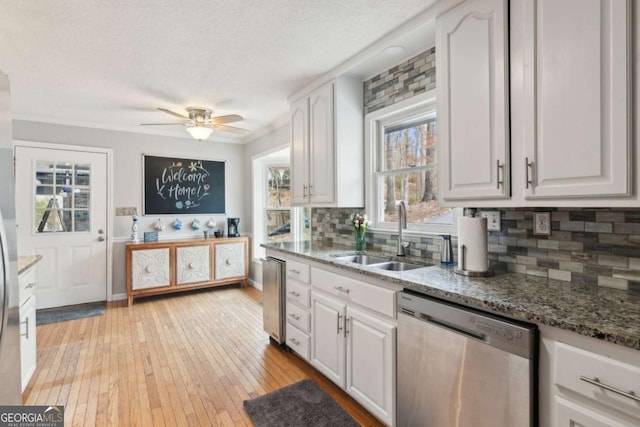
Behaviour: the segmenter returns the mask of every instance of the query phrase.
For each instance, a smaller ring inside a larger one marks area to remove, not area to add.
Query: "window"
[[[423,94],[371,113],[365,118],[368,144],[367,161],[371,179],[368,180],[367,197],[367,205],[374,228],[396,230],[398,226],[398,203],[403,200],[407,208],[407,229],[420,232],[455,233],[456,210],[439,206],[437,199],[438,172],[437,167],[437,117],[434,91]]]
[[[301,208],[291,207],[290,169],[289,160],[289,149],[286,148],[267,155],[263,155],[253,159],[253,178],[254,199],[253,213],[254,257],[259,258],[264,256],[264,250],[259,244],[287,241],[310,240],[309,213],[309,208]]]

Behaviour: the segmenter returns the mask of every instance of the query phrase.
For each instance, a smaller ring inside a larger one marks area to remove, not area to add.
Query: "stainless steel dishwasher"
[[[397,366],[397,426],[436,427],[524,427],[537,425],[537,371],[538,331],[535,325],[516,321],[405,290],[398,293]]]

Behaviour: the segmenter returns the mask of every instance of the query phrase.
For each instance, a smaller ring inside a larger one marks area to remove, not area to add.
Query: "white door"
[[[393,402],[395,394],[395,326],[382,321],[348,306],[347,311],[346,334],[347,338],[346,349],[347,353],[346,372],[346,391],[372,413],[391,426],[395,418],[395,408]]]
[[[35,290],[38,309],[100,301],[106,300],[107,288],[107,154],[103,153],[16,146],[16,202],[18,247],[21,254],[37,254],[43,257],[37,268],[37,286]]]
[[[476,0],[464,2],[436,20],[436,63],[438,71],[438,138],[441,167],[439,177],[442,198],[446,201],[463,200],[497,199],[510,197],[509,161],[510,157],[509,128],[508,21],[506,0]]]
[[[335,200],[334,182],[335,178],[334,127],[334,84],[328,84],[313,92],[309,97],[310,137],[310,183],[309,192],[312,205],[325,204],[334,204]]]
[[[525,92],[525,129],[526,159],[513,159],[527,164],[526,199],[543,198],[592,197],[630,194],[630,178],[633,174],[629,166],[632,136],[631,102],[632,98],[632,59],[631,2],[627,0],[537,0],[525,3],[523,33],[524,46],[523,53]]]
[[[344,318],[346,306],[340,302],[313,292],[312,293],[312,350],[311,361],[312,365],[339,386],[344,388],[345,383],[345,379]]]

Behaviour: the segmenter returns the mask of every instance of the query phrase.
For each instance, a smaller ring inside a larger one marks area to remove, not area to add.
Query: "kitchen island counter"
[[[416,292],[517,319],[555,327],[638,350],[640,350],[640,293],[631,290],[627,291],[596,286],[582,285],[534,276],[498,271],[495,276],[483,278],[462,276],[454,273],[453,268],[434,265],[407,271],[385,271],[373,267],[336,259],[336,257],[357,253],[352,247],[330,246],[306,242],[282,242],[261,245],[265,248],[296,256],[399,285]],[[406,258],[406,262],[416,262],[416,259]],[[367,251],[371,255],[383,255]]]

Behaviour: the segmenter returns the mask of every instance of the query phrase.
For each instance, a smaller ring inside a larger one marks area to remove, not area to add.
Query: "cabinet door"
[[[176,250],[177,285],[203,282],[208,282],[212,280],[211,273],[211,266],[210,245],[177,247]]]
[[[626,0],[533,0],[525,3],[523,28],[525,128],[526,159],[518,159],[526,168],[528,185],[525,199],[629,195],[631,171],[629,166],[631,129],[631,33],[630,28],[631,2]]]
[[[23,392],[36,368],[36,357],[37,353],[36,346],[36,297],[32,296],[20,307],[20,326],[21,342],[20,346],[21,368],[22,388]]]
[[[344,331],[345,305],[337,300],[320,295],[312,291],[312,345],[311,364],[340,387],[345,388],[345,344]]]
[[[368,315],[351,307],[347,307],[346,336],[347,366],[346,391],[372,413],[390,426],[395,418],[395,406],[393,400],[395,393],[395,326]]]
[[[245,257],[245,242],[237,242],[232,243],[215,243],[215,280],[220,280],[246,276],[245,275],[246,266]]]
[[[171,286],[170,248],[161,248],[157,249],[149,249],[133,250],[131,254],[131,275],[131,289],[135,290],[165,287]]]
[[[335,190],[334,186],[336,173],[335,168],[335,158],[334,145],[335,141],[334,122],[334,84],[328,84],[313,92],[309,97],[310,137],[310,154],[309,167],[310,175],[309,192],[311,204],[333,204],[335,200]],[[353,141],[354,144],[361,141]]]
[[[556,396],[555,400],[556,422],[556,427],[629,427],[633,425],[638,425],[634,422],[630,423],[619,421],[603,412],[603,413],[596,412],[596,408],[589,406],[583,406]]]
[[[304,98],[291,106],[290,116],[291,148],[291,205],[304,205],[308,203],[309,157],[309,109],[308,98]]]
[[[444,201],[461,200],[497,199],[510,197],[509,146],[508,35],[507,0],[477,0],[464,2],[436,20],[436,60],[438,71],[438,116],[440,164],[441,196]]]

